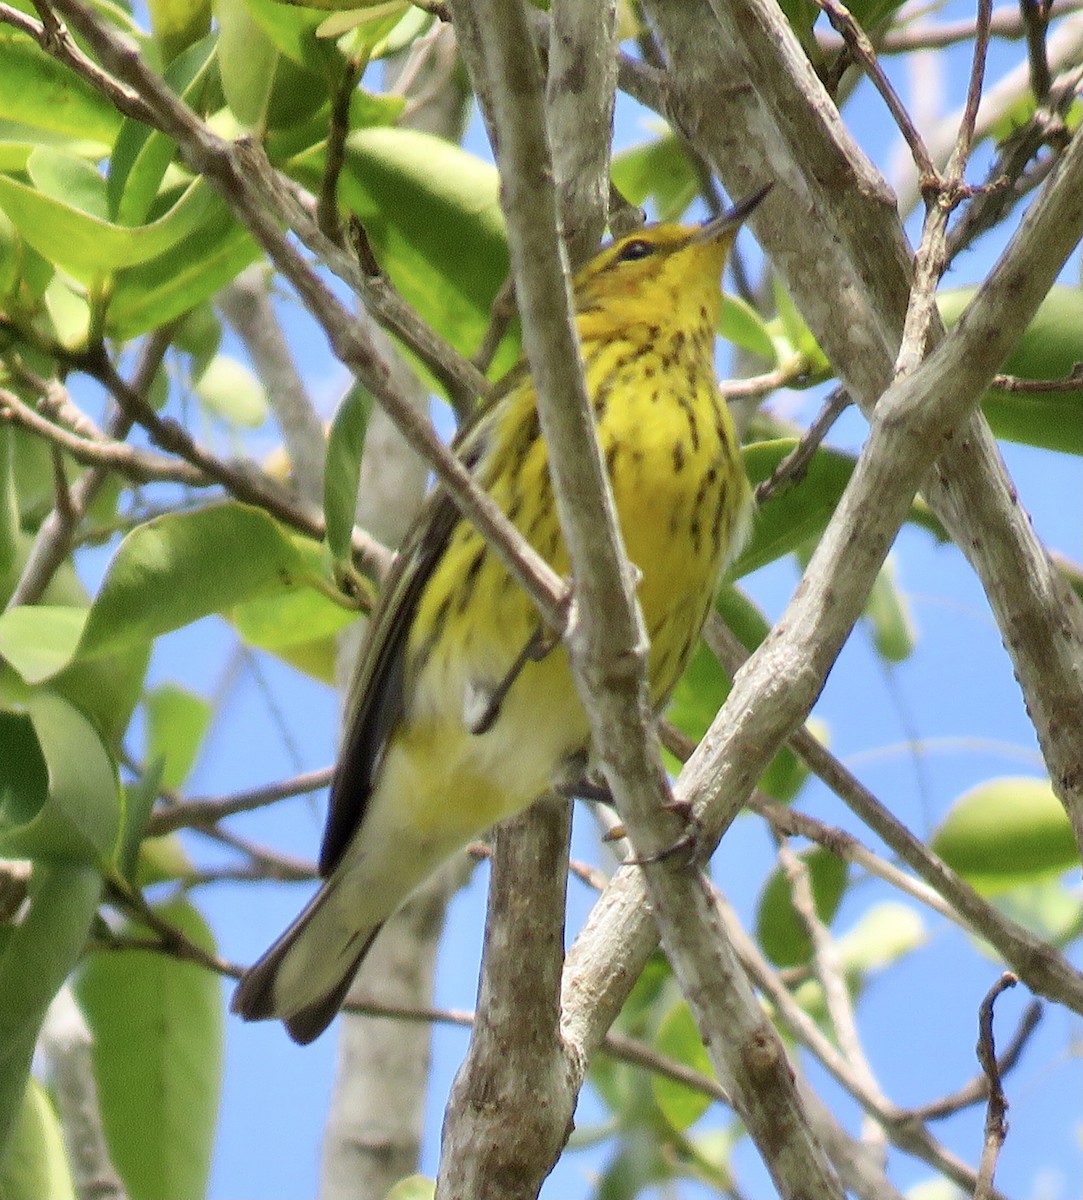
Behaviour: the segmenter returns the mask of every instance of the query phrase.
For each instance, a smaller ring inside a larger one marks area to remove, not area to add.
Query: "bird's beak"
[[[696,233],[693,240],[698,241],[708,241],[727,233],[735,233],[764,199],[773,186],[773,182],[769,182],[762,187],[718,216],[704,223]]]

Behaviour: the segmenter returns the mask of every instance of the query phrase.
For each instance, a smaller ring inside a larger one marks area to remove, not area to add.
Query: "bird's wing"
[[[461,516],[455,503],[439,485],[426,500],[388,576],[374,612],[348,697],[344,736],[332,784],[330,806],[319,859],[319,873],[326,878],[334,868],[361,824],[389,737],[404,714],[407,697],[406,660],[407,643],[418,603]],[[454,447],[465,467],[475,472],[487,448],[499,402],[512,388],[528,382],[524,364],[518,364],[498,383],[490,400],[479,408],[455,438]]]
[[[417,604],[460,516],[454,503],[442,489],[437,489],[425,502],[387,578],[374,611],[348,697],[343,740],[331,787],[330,806],[319,858],[319,873],[325,877],[333,870],[362,821],[387,742],[404,713],[406,698],[406,648]]]

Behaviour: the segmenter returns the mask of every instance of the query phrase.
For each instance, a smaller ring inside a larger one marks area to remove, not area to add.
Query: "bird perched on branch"
[[[317,1038],[337,1012],[361,961],[383,923],[439,864],[491,825],[523,809],[550,787],[583,774],[591,735],[563,646],[546,644],[535,606],[476,529],[438,487],[408,536],[375,610],[350,697],[342,751],[332,784],[330,812],[320,855],[321,887],[293,924],[242,979],[232,1007],[246,1019],[281,1018],[299,1043]],[[739,226],[765,195],[766,189],[701,227],[667,223],[637,230],[601,250],[574,277],[574,299],[586,386],[627,552],[641,577],[637,592],[650,640],[648,675],[655,708],[663,707],[688,662],[711,605],[723,569],[741,543],[751,505],[732,422],[716,380],[713,349],[721,304],[721,275]],[[562,575],[568,567],[530,373],[520,364],[458,439],[460,457],[530,544]]]

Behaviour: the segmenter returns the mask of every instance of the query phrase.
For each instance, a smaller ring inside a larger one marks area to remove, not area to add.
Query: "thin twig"
[[[329,767],[295,776],[286,780],[222,797],[190,799],[156,809],[151,816],[147,826],[146,836],[159,836],[184,827],[209,826],[226,817],[262,808],[286,798],[309,794],[327,787],[333,775],[333,768]]]
[[[346,61],[341,78],[333,90],[324,169],[317,201],[316,214],[318,225],[332,241],[342,244],[342,227],[338,199],[338,185],[345,159],[346,140],[350,131],[350,105],[367,63],[367,58]]]
[[[938,178],[938,172],[925,144],[901,100],[878,62],[875,48],[841,0],[815,0],[832,25],[841,36],[883,99],[911,151],[920,178],[932,185]]]
[[[922,1120],[935,1120],[945,1118],[985,1100],[989,1097],[989,1077],[984,1071],[950,1095],[910,1110]],[[1022,1052],[1039,1023],[1043,1013],[1043,1005],[1034,999],[1028,1005],[1008,1046],[996,1059],[996,1067],[1001,1078],[1012,1070],[1020,1059]]]
[[[760,505],[772,496],[799,481],[804,475],[811,461],[830,429],[841,415],[854,402],[844,387],[837,387],[829,394],[820,411],[792,451],[781,460],[769,478],[760,483],[755,490],[755,502]]]
[[[993,1013],[996,1000],[1002,992],[1016,985],[1019,978],[1006,971],[987,994],[980,1007],[979,1020],[979,1037],[976,1049],[978,1060],[988,1081],[989,1094],[984,1131],[984,1139],[977,1181],[973,1192],[974,1200],[986,1200],[993,1195],[993,1180],[999,1155],[1007,1135],[1006,1115],[1008,1103],[1003,1090],[999,1066],[996,1058],[993,1025]]]

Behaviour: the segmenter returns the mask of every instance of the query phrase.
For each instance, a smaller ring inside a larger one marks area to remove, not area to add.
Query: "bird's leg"
[[[477,688],[464,704],[467,729],[475,736],[480,736],[490,730],[498,717],[504,700],[519,675],[528,662],[540,661],[546,657],[561,640],[560,634],[539,626],[528,639],[504,677],[491,689]]]

